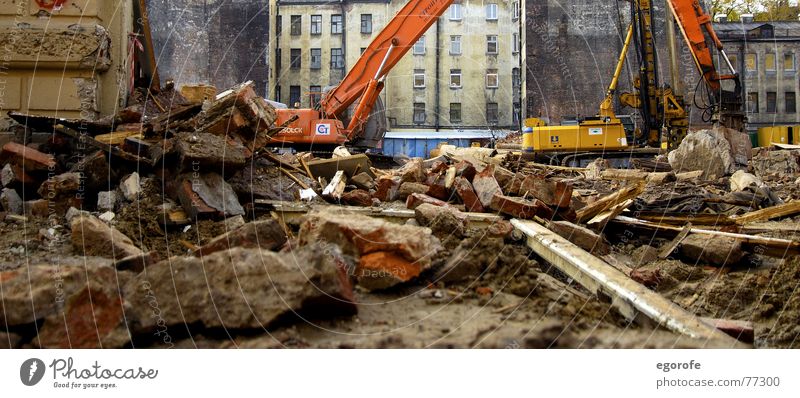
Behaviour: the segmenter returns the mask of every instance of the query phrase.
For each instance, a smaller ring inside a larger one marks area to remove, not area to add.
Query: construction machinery
[[[341,82],[322,97],[319,107],[314,109],[277,109],[277,124],[287,127],[273,137],[273,144],[295,147],[314,147],[322,150],[345,144],[358,147],[373,148],[382,139],[385,132],[385,124],[381,126],[381,119],[385,120],[381,111],[379,96],[384,86],[384,78],[425,32],[451,4],[454,0],[411,0],[398,12],[376,36]],[[345,125],[344,120],[348,110],[355,103],[355,107],[349,118],[349,122]]]
[[[609,88],[596,116],[583,119],[575,125],[534,127],[523,137],[523,148],[529,157],[544,158],[564,164],[574,162],[582,158],[648,156],[657,153],[663,142],[672,149],[678,145],[688,130],[688,113],[682,96],[675,93],[671,85],[661,84],[654,35],[651,0],[628,0],[631,4],[631,22]],[[711,24],[711,18],[705,13],[697,0],[667,0],[671,13],[691,52],[704,84],[705,91],[708,95],[703,104],[694,103],[703,110],[706,121],[743,131],[744,120],[740,80]],[[633,42],[639,68],[633,83],[634,93],[619,93],[620,104],[639,110],[642,122],[639,128],[629,131],[614,111],[614,98],[629,48]],[[709,40],[720,53],[732,73],[724,75],[717,73]],[[727,91],[722,89],[722,81],[734,81],[734,91]],[[674,75],[678,73],[677,62],[670,64]],[[675,51],[670,51],[673,60]]]

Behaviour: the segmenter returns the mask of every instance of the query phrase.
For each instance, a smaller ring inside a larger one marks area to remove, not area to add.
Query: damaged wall
[[[567,4],[553,0],[526,0],[525,42],[526,50],[526,117],[540,117],[557,124],[564,118],[595,115],[611,80],[616,62],[623,45],[624,36],[630,20],[630,8],[628,3],[615,0],[573,0]],[[666,10],[663,3],[658,3],[654,6],[654,23],[661,83],[670,84],[670,78],[664,17]],[[636,53],[630,50],[617,92],[630,92],[636,66]],[[617,106],[618,114],[634,114],[633,108],[621,109]],[[682,64],[685,60],[682,56],[679,60]]]
[[[50,3],[33,0],[0,0],[0,110],[4,113],[12,110],[61,117],[94,119],[101,115],[112,114],[126,95],[124,83],[128,31],[132,21],[132,10],[130,1],[108,3],[90,0],[66,0],[59,9]],[[0,130],[7,128],[7,120],[0,121]]]
[[[173,79],[177,86],[188,84],[211,84],[222,90],[247,80],[253,80],[258,94],[266,95],[268,76],[269,9],[267,0],[148,0],[147,4],[161,80]]]

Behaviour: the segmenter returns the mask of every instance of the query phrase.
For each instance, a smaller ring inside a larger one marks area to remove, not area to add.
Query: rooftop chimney
[[[724,23],[728,22],[727,14],[719,13],[714,15],[714,21],[718,23]]]
[[[742,14],[741,17],[741,21],[744,23],[752,23],[754,20],[754,15],[752,14]]]

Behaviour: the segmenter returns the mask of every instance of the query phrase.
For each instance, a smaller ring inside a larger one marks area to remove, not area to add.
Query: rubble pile
[[[530,249],[528,237],[512,224],[524,219],[534,222],[696,315],[708,317],[739,338],[764,346],[793,346],[792,331],[775,310],[799,316],[796,293],[781,288],[765,308],[761,296],[777,290],[765,281],[773,275],[792,280],[783,260],[800,253],[795,227],[800,210],[800,151],[748,147],[734,131],[696,131],[672,154],[632,162],[636,168],[617,169],[601,158],[582,168],[529,163],[511,150],[442,146],[434,159],[413,158],[391,167],[375,168],[370,156],[338,148],[329,154],[275,150],[272,137],[279,132],[275,110],[246,83],[196,103],[168,88],[102,121],[85,121],[10,114],[29,131],[24,137],[1,148],[0,232],[9,236],[0,245],[0,289],[3,293],[1,340],[15,347],[265,347],[507,346],[512,340],[529,347],[572,346],[703,346],[651,325],[633,325]],[[743,278],[754,284],[733,313],[723,310]],[[476,327],[458,327],[468,317]],[[541,320],[531,332],[530,319]],[[37,133],[48,138],[30,142]]]

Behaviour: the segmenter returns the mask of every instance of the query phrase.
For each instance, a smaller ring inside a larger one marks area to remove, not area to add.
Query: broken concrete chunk
[[[495,194],[492,199],[490,206],[492,209],[516,218],[527,219],[531,219],[537,216],[546,219],[551,219],[554,214],[552,210],[542,202],[537,199],[530,201],[520,198],[503,196],[505,195]]]
[[[746,172],[742,170],[738,170],[731,176],[730,181],[730,188],[732,192],[738,192],[742,191],[751,186],[758,187],[764,184],[759,178],[752,174]]]
[[[377,180],[376,187],[376,191],[373,196],[383,202],[390,202],[396,200],[398,197],[399,188],[401,184],[400,178],[392,176],[382,176]]]
[[[349,315],[356,312],[351,285],[346,275],[346,262],[335,247],[325,250],[316,244],[287,254],[279,254],[265,250],[238,248],[219,252],[203,257],[175,257],[150,266],[146,272],[139,274],[124,287],[123,292],[129,302],[126,311],[130,318],[131,329],[140,333],[154,333],[166,327],[180,325],[200,325],[209,329],[252,329],[261,331],[276,321],[292,315],[313,316],[329,318],[340,315]],[[153,317],[152,303],[158,303],[159,317]]]
[[[72,220],[71,225],[71,229],[72,233],[71,238],[73,249],[80,255],[105,257],[109,258],[120,259],[135,255],[139,255],[143,253],[141,249],[135,246],[132,240],[113,227],[109,226],[98,218],[91,216],[80,216]]]
[[[39,195],[44,198],[49,199],[61,198],[75,193],[79,191],[81,187],[81,174],[71,172],[61,174],[48,179],[40,187],[38,191]]]
[[[77,217],[80,216],[90,216],[92,215],[88,211],[80,210],[74,207],[70,207],[65,214],[65,217],[67,224],[71,224],[72,220]]]
[[[360,258],[355,274],[359,284],[369,290],[385,289],[413,279],[431,266],[431,258],[442,248],[439,240],[431,234],[431,229],[404,225],[399,225],[361,215],[338,212],[314,211],[308,215],[300,230],[300,245],[309,245],[319,242],[326,242],[341,247],[343,254]]]
[[[699,262],[718,267],[735,264],[742,260],[744,253],[741,240],[729,237],[695,234],[690,234],[681,242],[680,249],[680,254],[688,261],[695,263]]]
[[[463,237],[468,227],[468,218],[465,214],[449,206],[437,206],[424,203],[415,208],[415,218],[420,225],[431,228],[434,233],[452,235],[459,237]]]
[[[136,171],[121,180],[120,189],[125,199],[129,201],[133,201],[137,200],[141,192],[141,182],[139,174]]]
[[[499,183],[494,176],[494,165],[489,165],[484,170],[477,174],[475,176],[472,183],[474,189],[481,203],[484,208],[489,208],[491,204],[493,196],[497,193],[502,194]]]
[[[358,188],[364,190],[369,191],[375,188],[375,183],[374,178],[367,173],[363,172],[356,175],[350,179],[350,182]]]
[[[246,214],[232,188],[218,173],[205,173],[198,176],[189,174],[179,177],[180,184],[178,191],[178,198],[187,214],[192,218],[205,217],[224,217]]]
[[[49,216],[51,211],[51,202],[45,199],[39,199],[37,200],[27,201],[23,203],[23,209],[24,215],[34,217],[45,218]],[[79,203],[77,207],[80,207]]]
[[[181,133],[176,136],[175,149],[180,156],[181,172],[210,172],[224,173],[228,175],[232,174],[245,166],[248,156],[245,147],[228,139],[224,136],[220,136],[208,133]]]
[[[414,194],[409,195],[406,201],[406,208],[413,210],[423,204],[430,204],[436,206],[449,206],[449,204],[445,202],[427,195],[423,194],[414,193]]]
[[[117,200],[117,191],[104,191],[98,193],[97,210],[103,212],[110,211],[114,211],[116,206]]]
[[[19,215],[23,214],[23,203],[22,199],[17,192],[13,189],[7,188],[3,188],[0,197],[0,203],[5,211],[11,214]]]
[[[673,169],[677,173],[700,170],[704,172],[703,177],[709,181],[733,173],[735,169],[735,162],[731,152],[731,147],[723,134],[710,130],[700,130],[691,133],[684,138],[679,147],[668,154],[669,162]]]
[[[406,200],[410,195],[415,193],[422,194],[427,194],[429,187],[425,184],[413,182],[405,182],[400,185],[398,192],[398,199],[402,200]]]
[[[271,219],[266,220],[257,221],[246,224],[238,228],[215,238],[194,253],[197,256],[205,256],[220,251],[238,247],[247,248],[257,248],[272,251],[277,250],[285,244],[287,239],[286,233],[277,221]]]
[[[420,158],[412,158],[404,165],[392,173],[400,177],[401,183],[410,182],[416,182],[421,183],[425,182],[425,171],[423,165],[423,160]]]
[[[107,154],[101,150],[80,159],[70,170],[69,172],[80,173],[85,188],[90,191],[109,190],[111,186],[115,184],[118,179],[116,169],[111,167],[107,159]]]

